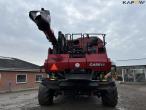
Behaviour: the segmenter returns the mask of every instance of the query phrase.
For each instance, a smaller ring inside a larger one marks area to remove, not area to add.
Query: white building
[[[118,60],[116,63],[117,67],[117,71],[118,75],[122,76],[122,81],[125,82],[146,82],[146,58],[141,58],[143,59],[136,59],[122,60]]]

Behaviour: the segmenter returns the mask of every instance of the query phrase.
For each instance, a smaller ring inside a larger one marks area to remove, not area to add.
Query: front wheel
[[[103,105],[111,107],[115,107],[117,105],[118,101],[118,95],[117,88],[115,87],[108,87],[110,88],[101,92],[102,102]]]
[[[38,97],[38,101],[40,105],[52,105],[53,103],[54,91],[44,86],[45,85],[40,84],[39,88]]]

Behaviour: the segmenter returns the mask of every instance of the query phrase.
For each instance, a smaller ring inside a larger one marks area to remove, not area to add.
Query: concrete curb
[[[146,82],[117,82],[120,84],[133,85],[146,85]]]

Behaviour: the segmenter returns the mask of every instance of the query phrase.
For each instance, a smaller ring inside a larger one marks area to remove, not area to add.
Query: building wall
[[[122,77],[122,81],[127,82],[125,81],[136,82],[146,81],[146,66],[144,65],[139,65],[137,66],[123,66],[117,67],[117,72],[118,76],[121,76]],[[140,73],[137,73],[137,70],[141,70],[144,72]],[[128,77],[128,81],[127,79]]]
[[[45,73],[35,72],[0,72],[0,91],[13,91],[20,90],[24,89],[37,88],[39,84],[39,82],[36,82],[36,75],[39,74],[43,74],[43,77],[46,77],[46,74]],[[27,75],[27,79],[26,83],[18,83],[16,82],[16,78],[17,74],[25,74]]]

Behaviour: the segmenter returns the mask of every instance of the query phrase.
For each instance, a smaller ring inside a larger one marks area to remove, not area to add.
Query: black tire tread
[[[44,106],[48,105],[52,105],[53,103],[53,94],[54,94],[53,90],[51,90],[43,85],[41,84],[40,83],[38,95],[38,100],[39,104]]]
[[[102,101],[103,105],[111,107],[115,107],[117,105],[118,101],[118,95],[117,88],[115,87],[110,87],[108,90],[104,91],[101,93],[102,99]]]

